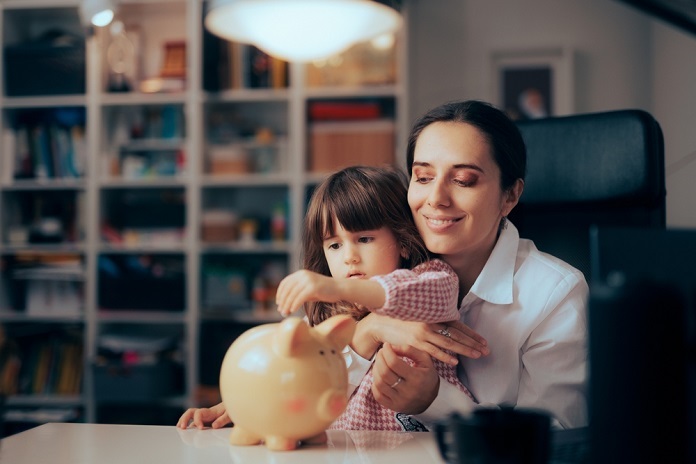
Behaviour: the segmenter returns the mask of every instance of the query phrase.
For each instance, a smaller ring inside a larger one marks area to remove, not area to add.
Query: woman
[[[471,398],[438,379],[431,356],[444,361],[449,359],[443,348],[460,354],[460,378],[482,405],[507,405],[545,409],[553,415],[558,426],[568,428],[586,425],[586,306],[588,287],[582,273],[561,260],[540,252],[530,240],[520,239],[516,227],[505,218],[518,202],[523,190],[526,165],[526,148],[517,127],[505,114],[487,103],[475,101],[445,103],[427,113],[414,125],[408,142],[407,163],[411,178],[408,193],[408,201],[417,227],[428,249],[453,268],[459,279],[460,320],[447,325],[400,321],[371,313],[359,323],[353,342],[354,358],[350,365],[351,376],[368,369],[374,356],[373,395],[384,407],[414,415],[428,425],[453,410],[466,411],[471,409]],[[488,341],[484,348],[471,334],[472,329]],[[404,355],[416,363],[412,365],[403,362]]]

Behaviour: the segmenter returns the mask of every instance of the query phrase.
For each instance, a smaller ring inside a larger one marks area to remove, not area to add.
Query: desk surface
[[[153,426],[49,423],[6,438],[0,441],[0,462],[10,464],[34,464],[41,463],[64,464],[97,463],[102,464],[175,463],[240,463],[309,464],[328,463],[333,464],[354,463],[365,464],[391,462],[403,464],[442,463],[433,435],[426,432],[411,433],[363,431],[329,431],[327,445],[304,447],[291,451],[275,452],[269,451],[263,446],[242,447],[229,445],[228,438],[231,429],[205,430],[190,429],[183,431],[171,426]]]

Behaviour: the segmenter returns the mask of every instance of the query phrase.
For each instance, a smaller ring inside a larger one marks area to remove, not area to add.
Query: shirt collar
[[[482,299],[494,304],[511,304],[513,300],[513,280],[519,241],[519,234],[517,228],[508,220],[507,225],[501,232],[494,248],[484,267],[472,287],[470,292]]]

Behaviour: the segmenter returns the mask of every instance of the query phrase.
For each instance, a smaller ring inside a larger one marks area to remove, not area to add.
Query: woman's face
[[[449,262],[462,262],[461,258],[484,264],[495,243],[501,218],[507,215],[518,199],[502,191],[500,184],[501,173],[493,157],[490,145],[478,129],[469,124],[457,122],[436,122],[426,127],[421,133],[415,147],[411,181],[409,186],[408,199],[416,225],[428,249],[432,252],[440,255]]]

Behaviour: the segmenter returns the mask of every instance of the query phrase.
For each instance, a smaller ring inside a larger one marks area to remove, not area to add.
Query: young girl
[[[430,259],[411,217],[407,202],[407,183],[405,174],[394,169],[357,166],[338,171],[317,187],[311,199],[305,219],[303,241],[303,270],[291,274],[280,283],[276,299],[279,311],[286,316],[303,305],[310,325],[315,325],[335,314],[350,314],[358,321],[371,312],[407,320],[416,320],[432,323],[460,320],[457,308],[458,279],[449,266],[440,260]],[[354,390],[346,410],[332,425],[332,429],[401,430],[423,429],[419,423],[407,416],[385,408],[376,401],[372,391],[373,374],[371,370],[351,386]],[[220,404],[210,409],[188,410],[177,425],[185,429],[192,418],[195,426],[202,427],[203,422],[213,421],[213,428],[230,422]],[[439,376],[459,389],[472,397],[457,377],[455,365],[434,360]],[[399,378],[390,383],[390,389],[396,391],[403,380]],[[439,331],[441,337],[450,337],[446,324]]]

